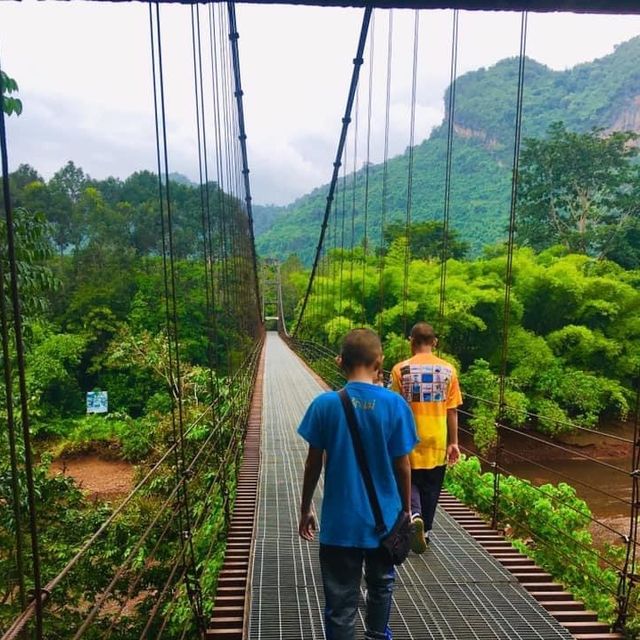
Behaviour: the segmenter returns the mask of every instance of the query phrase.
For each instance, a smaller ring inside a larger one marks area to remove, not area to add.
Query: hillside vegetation
[[[489,69],[481,68],[458,78],[451,202],[452,225],[471,246],[472,252],[477,255],[482,248],[504,237],[508,212],[517,76],[517,58],[504,59]],[[622,44],[610,55],[559,73],[533,60],[526,61],[523,135],[530,138],[542,138],[554,122],[563,121],[569,131],[587,131],[596,126],[609,130],[640,130],[640,36]],[[295,252],[308,264],[313,257],[325,204],[327,186],[323,185],[275,213],[269,206],[267,219],[262,220],[258,210],[256,217],[258,251],[264,256],[276,257]],[[428,139],[415,147],[412,216],[415,221],[436,220],[442,217],[447,122],[434,130]],[[408,157],[406,153],[388,161],[387,223],[405,218]],[[373,242],[379,242],[382,209],[382,165],[371,165],[369,169],[369,234]],[[364,168],[355,175],[356,203],[355,238],[360,243],[364,232]],[[347,178],[347,189],[351,197],[355,177]]]

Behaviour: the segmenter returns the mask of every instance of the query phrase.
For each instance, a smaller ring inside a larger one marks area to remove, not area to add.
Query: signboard
[[[86,410],[88,414],[97,413],[108,413],[108,392],[104,391],[95,391],[86,393]]]

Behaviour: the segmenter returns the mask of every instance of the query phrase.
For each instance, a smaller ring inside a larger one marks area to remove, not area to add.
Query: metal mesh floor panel
[[[324,638],[322,621],[323,599],[317,543],[308,544],[297,537],[297,521],[306,444],[296,433],[296,428],[309,403],[322,390],[311,374],[276,334],[267,337],[260,482],[252,572],[249,635],[250,640],[295,640]],[[563,628],[520,586],[512,575],[494,559],[448,515],[439,510],[434,528],[432,544],[424,555],[411,557],[398,571],[391,622],[395,640],[541,640],[570,639],[571,635]],[[320,513],[321,485],[316,495],[316,508]],[[358,632],[362,634],[362,607]]]

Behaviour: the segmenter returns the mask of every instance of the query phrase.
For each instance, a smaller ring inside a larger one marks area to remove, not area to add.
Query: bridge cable
[[[35,607],[36,621],[35,633],[37,640],[41,640],[43,636],[43,597],[48,597],[48,593],[43,590],[40,561],[39,533],[37,519],[35,486],[33,472],[33,459],[30,430],[29,398],[26,380],[26,372],[23,324],[19,280],[19,273],[16,240],[16,224],[10,190],[8,148],[4,108],[4,90],[2,86],[0,72],[0,148],[3,200],[6,231],[6,243],[13,332],[13,338],[18,376],[18,386],[20,409],[20,419],[24,452],[24,470],[27,495],[27,506],[32,565],[33,585],[33,598],[32,603]],[[13,399],[13,384],[9,350],[10,331],[4,295],[5,275],[0,261],[0,272],[2,304],[2,320],[1,324],[7,408],[7,423],[9,436],[12,476],[12,496],[14,503],[19,490],[18,469],[15,435],[15,416],[12,405]],[[16,565],[19,575],[19,595],[23,611],[26,605],[23,557],[23,539],[21,529],[21,510],[18,502],[14,506],[17,550]]]
[[[243,213],[241,202],[241,164],[237,132],[240,126],[237,117],[238,108],[234,109],[233,98],[239,99],[243,96],[231,87],[235,77],[232,50],[234,42],[240,37],[231,24],[231,17],[227,11],[226,19],[227,35],[230,47],[225,47],[227,63],[227,72],[228,82],[227,86],[228,98],[227,108],[228,112],[230,160],[230,165],[234,182],[233,233],[235,248],[236,291],[237,299],[236,313],[247,305],[246,293],[247,289],[244,285],[243,261],[242,224]],[[239,317],[241,326],[245,332],[248,328],[247,312],[243,310]],[[228,1],[227,6],[228,11],[233,3]]]
[[[236,203],[236,194],[237,186],[233,172],[233,135],[230,112],[230,89],[228,48],[223,44],[228,43],[229,34],[228,19],[223,6],[218,5],[219,15],[218,24],[220,48],[220,56],[222,124],[224,133],[224,167],[226,171],[227,197],[229,204],[225,213],[228,218],[226,222],[229,232],[231,292],[230,307],[227,311],[230,325],[232,325],[233,312],[237,312],[239,308],[239,282],[237,262]],[[229,524],[231,519],[229,483],[229,475],[226,469],[222,480],[223,492],[223,509],[226,523]],[[226,349],[228,371],[233,367],[231,349]]]
[[[360,101],[360,91],[358,86],[356,93],[355,111],[354,132],[353,159],[352,187],[351,225],[350,238],[350,247],[349,254],[350,258],[349,289],[349,300],[354,302],[354,291],[355,231],[356,203],[356,198],[357,178],[358,172],[357,168],[358,154],[359,113]],[[350,309],[349,320],[350,328],[353,328],[353,313]]]
[[[393,40],[393,9],[389,9],[388,16],[387,61],[386,90],[383,163],[382,194],[380,226],[379,247],[380,256],[378,270],[379,279],[378,286],[378,312],[377,327],[378,333],[382,336],[382,313],[384,309],[385,290],[384,285],[385,251],[385,231],[388,200],[388,184],[389,180],[388,173],[389,147],[390,114],[391,94],[392,68]]]
[[[513,281],[513,257],[514,257],[519,179],[519,168],[524,90],[527,36],[528,13],[525,11],[521,13],[520,44],[518,63],[518,73],[513,156],[510,207],[505,279],[503,315],[502,324],[502,341],[500,365],[499,390],[499,420],[503,420],[506,409],[506,396],[509,338],[511,303],[511,296]],[[499,520],[500,478],[497,468],[500,464],[501,442],[500,429],[498,426],[495,450],[495,465],[493,469],[494,481],[492,523],[495,529]]]
[[[444,204],[443,208],[442,247],[440,266],[440,282],[438,319],[439,333],[443,335],[446,309],[446,295],[447,265],[449,257],[450,202],[451,198],[451,185],[453,150],[453,142],[455,130],[455,115],[457,72],[459,29],[459,12],[456,8],[453,12],[450,78],[447,113],[447,141],[445,175]]]
[[[218,32],[218,25],[215,12],[218,6],[211,3],[209,7],[209,27],[211,44],[211,62],[213,82],[213,96],[216,149],[216,168],[218,188],[218,210],[217,219],[218,249],[222,263],[222,308],[224,312],[225,326],[229,301],[229,273],[226,224],[227,198],[225,191],[226,182],[224,171],[222,128],[222,116],[220,80],[221,68],[218,52],[218,42],[220,38]],[[223,335],[227,335],[226,329]]]
[[[637,586],[637,573],[636,569],[637,551],[637,544],[639,529],[640,493],[640,480],[638,470],[640,466],[640,368],[636,373],[636,385],[633,444],[630,472],[632,480],[632,490],[630,514],[629,532],[626,538],[626,550],[623,568],[620,574],[617,595],[617,616],[612,628],[617,631],[623,631],[626,625],[629,607],[631,606],[631,597],[633,588]]]
[[[158,169],[159,199],[163,257],[163,276],[165,291],[165,305],[170,375],[173,438],[179,442],[175,457],[176,482],[179,489],[178,494],[179,515],[178,520],[181,555],[186,569],[185,585],[199,628],[204,629],[202,594],[197,573],[192,531],[187,479],[185,465],[185,450],[182,382],[176,290],[177,286],[171,192],[169,170],[167,131],[161,25],[159,3],[155,2],[155,14],[149,4],[155,126]],[[75,636],[80,637],[87,624],[87,619]],[[154,44],[154,25],[158,40]],[[164,168],[164,186],[162,175]]]
[[[343,281],[344,263],[345,241],[346,207],[347,184],[348,154],[348,144],[346,144],[344,152],[342,168],[343,173],[342,182],[342,194],[340,211],[341,215],[340,255],[340,273],[338,299],[338,310],[336,311],[342,318],[344,309],[343,300]],[[356,96],[357,98],[357,89]]]
[[[301,325],[312,288],[320,259],[328,222],[331,211],[344,149],[349,124],[351,120],[351,114],[361,67],[363,63],[363,55],[373,9],[371,5],[367,5],[364,11],[363,19],[358,44],[356,56],[353,61],[353,71],[344,116],[342,120],[342,127],[335,159],[333,172],[329,188],[319,239],[309,280],[299,315],[292,335],[296,336]]]
[[[205,307],[207,342],[208,380],[211,399],[215,397],[217,390],[214,381],[214,359],[213,354],[215,339],[213,331],[213,323],[215,299],[215,293],[209,271],[214,266],[209,251],[211,244],[210,234],[211,224],[210,200],[208,171],[206,125],[204,100],[201,35],[199,11],[199,5],[190,5],[194,82],[194,90],[199,178],[199,185],[201,212],[203,262],[204,276]]]
[[[367,119],[365,174],[364,196],[363,245],[362,282],[362,316],[361,325],[367,324],[366,307],[366,273],[368,264],[368,223],[369,201],[370,175],[371,145],[371,131],[373,96],[374,62],[375,36],[375,12],[372,16],[371,27],[371,34],[369,46],[369,65],[368,88]]]
[[[414,30],[412,72],[411,105],[408,166],[405,229],[405,247],[404,260],[402,313],[403,321],[403,337],[408,337],[408,298],[409,276],[411,256],[411,241],[410,237],[411,229],[413,193],[414,153],[416,108],[417,96],[417,81],[418,59],[419,40],[420,10],[414,10]]]
[[[224,134],[225,164],[227,188],[229,192],[228,197],[230,201],[227,211],[227,221],[230,243],[231,295],[230,306],[234,310],[239,308],[238,294],[237,249],[237,239],[235,231],[235,193],[236,188],[232,168],[232,135],[229,110],[230,99],[229,90],[229,65],[226,47],[222,46],[228,36],[227,21],[223,7],[219,5],[220,15],[218,24],[219,28],[221,48],[220,55],[221,65],[222,115]],[[232,368],[231,355],[230,349],[227,353],[228,369]]]
[[[196,17],[200,99],[203,145],[203,159],[206,206],[206,224],[203,233],[205,237],[203,256],[206,265],[207,258],[209,262],[208,277],[208,283],[211,309],[208,324],[210,334],[213,338],[210,345],[211,353],[209,359],[209,366],[215,371],[215,389],[211,399],[218,398],[220,391],[219,385],[220,379],[218,374],[219,360],[215,342],[218,336],[218,313],[216,309],[216,281],[215,274],[216,264],[214,248],[209,169],[209,156],[207,138],[206,111],[205,107],[206,103],[203,81],[202,34],[200,16],[200,6],[196,4]],[[213,77],[212,79],[212,101],[213,99]],[[220,190],[219,185],[216,185],[218,193]],[[205,267],[205,278],[207,278],[207,271]],[[210,40],[211,48],[214,43]],[[215,116],[212,121],[216,122]],[[211,104],[214,110],[215,105]]]
[[[13,376],[9,346],[10,335],[8,310],[6,303],[4,256],[0,260],[0,315],[2,342],[3,369],[7,418],[7,426],[11,475],[11,497],[13,514],[15,525],[16,551],[15,561],[18,586],[18,595],[22,612],[27,607],[27,597],[25,583],[24,552],[24,540],[22,524],[22,514],[19,481],[18,458],[16,442],[16,424],[14,410]],[[4,104],[1,68],[0,71],[0,117],[4,118]],[[8,199],[5,192],[4,207],[11,203],[10,191]],[[5,172],[3,168],[3,191],[5,187]],[[3,121],[2,126],[2,135],[5,136]],[[10,186],[7,173],[7,186]],[[3,140],[3,148],[7,140]]]
[[[235,2],[227,2],[230,48],[231,77],[234,85],[235,109],[230,105],[232,113],[232,121],[235,126],[234,148],[236,161],[237,195],[239,201],[244,201],[244,212],[241,207],[237,213],[244,213],[240,217],[239,240],[245,240],[248,232],[249,242],[243,241],[240,245],[240,256],[241,290],[244,294],[244,306],[248,309],[250,300],[250,292],[254,291],[255,297],[253,307],[254,323],[260,315],[261,296],[255,242],[250,175],[248,160],[247,139],[244,115],[243,92],[241,78],[238,42],[240,36],[238,31],[235,8]],[[246,332],[249,331],[249,316],[245,313],[241,314]],[[242,286],[247,279],[253,282],[251,287]],[[251,264],[251,271],[248,275],[245,270],[247,264]]]

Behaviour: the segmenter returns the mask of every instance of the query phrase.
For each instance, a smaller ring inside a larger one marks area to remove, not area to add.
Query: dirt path
[[[88,455],[75,458],[54,460],[51,466],[51,473],[68,475],[74,478],[80,488],[88,493],[91,498],[100,499],[111,499],[129,492],[133,485],[134,467],[130,463],[116,460],[105,460],[93,455]]]

